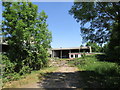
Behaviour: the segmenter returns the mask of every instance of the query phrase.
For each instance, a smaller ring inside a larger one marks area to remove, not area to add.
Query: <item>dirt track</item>
[[[58,69],[55,71],[51,73],[47,73],[44,77],[43,80],[38,82],[23,86],[23,88],[80,88],[82,84],[79,84],[79,81],[81,81],[79,76],[78,69],[76,67],[72,67],[68,66],[67,62],[66,60],[62,60],[62,61],[57,62]]]

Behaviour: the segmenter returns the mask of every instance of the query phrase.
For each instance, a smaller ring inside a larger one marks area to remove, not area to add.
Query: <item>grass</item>
[[[43,69],[42,69],[38,71],[32,71],[32,73],[31,74],[27,74],[21,77],[23,77],[23,78],[15,81],[11,81],[4,84],[3,88],[19,88],[23,86],[24,85],[31,83],[31,82],[34,83],[40,80],[42,80],[42,76],[46,74],[47,73],[52,72],[57,69],[55,68],[57,67],[48,67]]]
[[[93,83],[94,82],[98,82],[101,87],[120,87],[120,66],[116,63],[111,62],[101,61],[97,58],[97,55],[89,55],[91,56],[87,56],[80,58],[74,59],[76,60],[69,61],[69,64],[73,66],[77,66],[80,72],[80,77],[82,77],[87,85],[88,87],[92,87],[90,86],[91,84],[87,82],[89,82]]]

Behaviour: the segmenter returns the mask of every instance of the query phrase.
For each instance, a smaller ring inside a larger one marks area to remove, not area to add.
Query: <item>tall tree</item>
[[[109,41],[112,29],[113,29],[113,24],[116,22],[120,22],[120,1],[119,3],[117,2],[74,2],[74,4],[69,12],[72,16],[73,15],[77,22],[80,22],[81,34],[82,32],[83,39],[88,40],[90,40],[94,42],[101,43],[101,44],[107,42],[105,41]],[[85,26],[87,25],[89,24],[89,26]]]
[[[2,29],[3,33],[6,37],[6,41],[7,41],[9,46],[9,50],[7,53],[7,55],[10,61],[11,62],[15,64],[14,71],[17,72],[22,72],[25,68],[23,67],[27,67],[33,69],[39,69],[47,64],[47,50],[50,46],[51,38],[51,34],[47,28],[48,25],[46,23],[47,16],[43,10],[41,13],[38,13],[38,7],[30,2],[3,2],[4,9],[3,14]]]
[[[70,11],[69,12],[70,14],[74,16],[74,18],[78,21],[76,22],[80,22],[80,26],[82,35],[84,40],[90,40],[91,42],[95,42],[101,44],[106,43],[104,42],[109,42],[108,46],[108,50],[107,50],[109,54],[107,55],[113,59],[120,60],[120,34],[119,36],[120,31],[119,26],[120,28],[120,2],[75,2]],[[113,53],[114,55],[116,57],[113,57]],[[85,26],[88,25],[89,23],[89,26]]]
[[[115,23],[113,27],[112,33],[110,39],[110,43],[109,41],[107,53],[109,57],[113,60],[115,60],[119,62],[120,64],[120,23]]]

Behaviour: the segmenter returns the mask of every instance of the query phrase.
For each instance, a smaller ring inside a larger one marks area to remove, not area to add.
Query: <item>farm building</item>
[[[81,57],[81,55],[83,52],[88,53],[88,54],[92,52],[91,47],[89,46],[85,46],[87,47],[81,47],[67,48],[53,48],[50,53],[51,55],[51,57],[66,58],[74,58]]]

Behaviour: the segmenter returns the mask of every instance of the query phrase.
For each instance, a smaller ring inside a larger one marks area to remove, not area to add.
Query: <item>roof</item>
[[[81,49],[90,49],[92,47],[89,46],[85,46],[87,47],[78,47],[66,48],[52,48],[52,50],[68,50]]]

